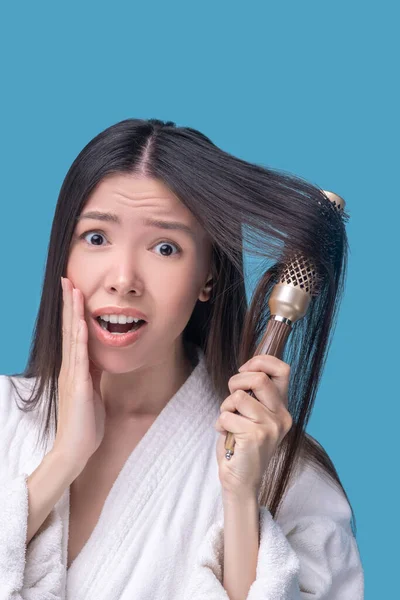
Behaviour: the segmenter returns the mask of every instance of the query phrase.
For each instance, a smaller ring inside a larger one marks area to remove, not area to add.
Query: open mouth
[[[126,333],[137,330],[147,322],[143,320],[139,320],[136,324],[135,322],[131,323],[121,324],[123,323],[113,323],[105,321],[100,317],[95,318],[102,328],[103,329],[112,333]]]

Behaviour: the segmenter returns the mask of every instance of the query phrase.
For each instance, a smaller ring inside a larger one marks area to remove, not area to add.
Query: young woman
[[[363,596],[363,571],[352,525],[352,509],[332,462],[319,444],[305,433],[340,299],[347,259],[347,241],[344,225],[321,190],[300,178],[248,163],[221,150],[200,132],[164,121],[128,119],[104,130],[81,151],[66,176],[56,206],[40,305],[29,361],[24,373],[0,376],[0,598],[9,600],[19,598],[90,600],[280,599],[361,600]],[[280,263],[296,250],[308,255],[324,275],[318,297],[313,298],[306,316],[294,326],[287,348],[286,362],[273,356],[253,354],[269,316],[265,305]],[[262,273],[251,306],[247,308],[242,255],[245,244],[245,225],[255,255],[277,261]],[[226,461],[224,445],[227,432],[235,433],[235,454]]]

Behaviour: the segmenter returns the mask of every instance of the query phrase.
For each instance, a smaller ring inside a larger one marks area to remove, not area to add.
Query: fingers
[[[257,401],[258,407],[254,404],[254,399],[249,397],[245,398],[245,394],[242,390],[240,393],[228,397],[221,406],[222,411],[214,427],[219,431],[222,429],[235,434],[242,433],[249,433],[261,440],[267,435],[272,439],[281,441],[286,434],[292,427],[292,419],[290,414],[285,409],[278,415],[267,414],[266,409]],[[238,409],[240,414],[235,414],[235,409]]]
[[[75,288],[72,288],[72,304],[73,308],[72,313],[71,341],[70,360],[70,371],[74,371],[76,363],[77,339],[78,337],[79,315],[79,309],[78,305],[79,303],[79,299],[78,295],[79,291]]]
[[[237,390],[238,391],[227,397],[220,406],[220,413],[227,411],[234,413],[235,409],[239,412],[241,416],[255,423],[261,423],[266,420],[266,408],[255,398],[250,397],[249,395],[242,390]]]
[[[269,410],[273,413],[279,413],[284,406],[285,408],[285,393],[280,389],[279,389],[275,382],[271,380],[267,374],[263,372],[249,372],[245,371],[237,375],[233,375],[227,384],[232,395],[235,391],[242,390],[246,391],[250,390],[253,391],[257,401],[258,401]]]
[[[66,278],[63,278],[63,294],[64,298],[63,317],[63,364],[65,361],[65,374],[68,375],[71,385],[74,381],[85,382],[92,376],[94,388],[100,394],[100,382],[102,370],[97,368],[89,359],[88,346],[88,330],[84,310],[84,302],[83,295],[79,289],[73,287],[72,282]]]
[[[88,334],[87,325],[84,316],[84,309],[83,296],[79,289],[74,289],[75,312],[76,322],[75,360],[75,377],[77,382],[86,382],[90,380],[89,369],[88,344]]]
[[[236,434],[247,433],[252,434],[256,431],[262,426],[263,428],[266,426],[258,423],[256,424],[244,416],[238,415],[228,411],[224,411],[220,416],[216,424],[215,428],[223,433],[224,431]]]
[[[62,366],[64,373],[65,380],[68,385],[72,385],[76,376],[76,369],[78,344],[80,337],[78,332],[80,318],[84,319],[83,297],[79,289],[73,287],[72,282],[67,278],[63,278],[63,323],[62,327],[63,335],[63,355]]]
[[[277,438],[282,439],[291,428],[293,423],[293,419],[288,411],[281,402],[280,407],[277,413],[273,413],[255,398],[252,397],[243,390],[238,390],[226,398],[220,407],[220,415],[217,424],[228,431],[234,433],[259,431],[261,435],[265,429],[273,433]],[[236,409],[240,414],[235,414]]]
[[[253,357],[239,368],[239,372],[248,371],[265,371],[272,378],[288,378],[290,371],[290,366],[291,365],[272,355],[262,354]]]
[[[70,355],[71,347],[72,312],[72,301],[71,284],[67,279],[63,278],[62,280],[63,298],[62,325],[62,367],[63,375],[67,375],[69,368]]]
[[[240,367],[239,371],[240,373],[249,372],[263,372],[268,375],[268,376],[280,392],[282,397],[286,400],[290,377],[291,369],[289,364],[274,356],[262,354],[263,355],[257,355],[253,357],[246,363]]]

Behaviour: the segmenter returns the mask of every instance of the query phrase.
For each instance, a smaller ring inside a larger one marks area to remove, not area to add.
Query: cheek
[[[90,316],[88,311],[87,302],[87,298],[90,298],[92,293],[90,286],[90,282],[87,276],[88,270],[84,268],[82,261],[76,260],[72,256],[68,263],[65,275],[69,280],[72,283],[73,287],[79,289],[83,296],[85,318],[89,319]]]
[[[198,297],[198,291],[184,286],[172,285],[170,283],[163,289],[159,289],[157,293],[157,301],[159,321],[160,325],[171,331],[182,331],[189,319],[192,313]]]
[[[66,271],[66,277],[77,287],[79,287],[77,282],[83,279],[83,273],[85,269],[84,261],[80,260],[76,247],[73,242],[69,252]]]
[[[81,290],[84,295],[86,291],[89,296],[92,292],[92,287],[98,284],[104,272],[104,263],[96,258],[94,251],[93,254],[82,252],[79,246],[76,243],[71,247],[68,259],[66,271],[66,277],[71,281],[74,286]]]
[[[77,288],[84,294],[85,292],[85,279],[87,282],[87,277],[85,277],[85,273],[88,273],[82,261],[74,260],[73,257],[69,261],[67,267],[65,276],[69,279],[73,286]]]

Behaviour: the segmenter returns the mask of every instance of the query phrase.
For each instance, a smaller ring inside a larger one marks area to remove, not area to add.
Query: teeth
[[[100,319],[100,324],[103,329],[107,331],[108,331],[108,328],[106,322],[104,320]]]
[[[130,316],[122,315],[102,315],[101,314],[100,319],[105,321],[107,322],[124,324],[128,323],[132,323],[134,322],[136,323],[142,319],[135,318]]]
[[[97,317],[97,319],[104,330],[109,331],[108,327],[107,322],[110,322],[107,320],[103,319],[104,314],[103,316]],[[133,323],[135,320],[135,324],[139,321],[141,320],[131,317],[126,318],[125,316],[121,316],[126,319],[126,322]],[[124,335],[123,333],[117,332],[112,332],[114,336],[115,335]],[[134,328],[133,324],[130,330],[131,332]],[[118,321],[123,324],[124,324],[124,321]],[[104,315],[108,317],[110,315]],[[114,321],[109,321],[112,323]]]

